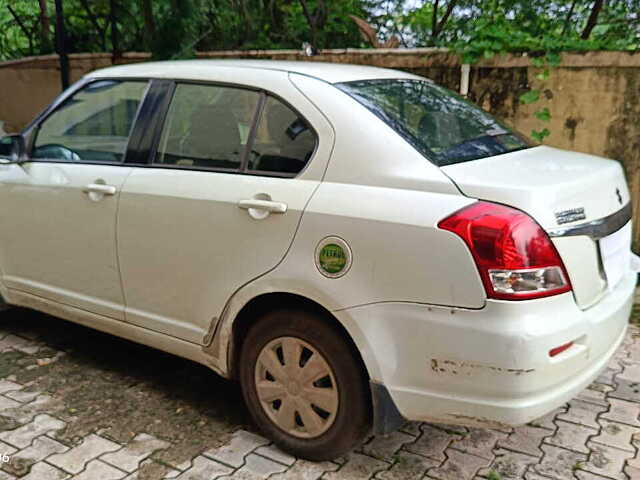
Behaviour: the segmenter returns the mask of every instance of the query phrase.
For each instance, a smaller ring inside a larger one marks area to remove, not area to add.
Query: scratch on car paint
[[[431,359],[431,370],[435,373],[441,374],[462,375],[470,376],[480,371],[484,371],[488,370],[497,374],[509,374],[517,376],[534,372],[536,369],[519,369],[505,368],[489,365],[477,364],[466,362],[459,362],[451,360],[445,360]]]

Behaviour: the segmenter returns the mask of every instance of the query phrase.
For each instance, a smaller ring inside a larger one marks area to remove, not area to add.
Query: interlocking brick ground
[[[60,338],[69,333],[69,324],[43,315],[31,328],[28,321],[0,323],[0,454],[11,458],[0,466],[0,480],[118,480],[176,479],[181,480],[245,479],[304,480],[396,480],[420,478],[439,480],[640,480],[640,329],[632,325],[625,341],[597,381],[562,408],[526,426],[509,429],[478,429],[412,422],[388,436],[372,437],[345,457],[332,462],[315,463],[293,458],[253,431],[244,414],[235,415],[239,395],[230,382],[216,382],[214,390],[198,390],[199,381],[164,385],[160,377],[132,373],[114,358],[125,356],[129,362],[157,362],[181,371],[200,368],[186,363],[171,364],[164,354],[132,349],[114,337],[100,336],[99,341],[111,342],[100,355],[88,348],[79,353],[72,348],[75,341],[83,345],[95,340],[86,328],[74,326],[73,340],[62,344]],[[179,419],[186,411],[215,400],[222,408],[190,417],[195,424],[192,435],[180,435],[181,424],[167,418],[167,411]],[[74,384],[83,380],[88,390],[106,376],[131,393],[78,391]],[[70,359],[63,372],[70,377],[43,389],[42,378],[52,374],[50,367],[65,358]],[[161,415],[144,407],[157,392],[171,406]],[[220,441],[195,435],[210,428],[206,422],[216,420]],[[73,402],[84,396],[103,400],[82,409]],[[118,431],[100,409],[121,414]],[[126,409],[126,398],[142,398],[133,410]],[[184,374],[184,378],[199,378],[200,370]],[[179,396],[181,406],[175,408],[175,395]],[[184,449],[185,438],[195,444]],[[132,429],[122,435],[123,425]]]

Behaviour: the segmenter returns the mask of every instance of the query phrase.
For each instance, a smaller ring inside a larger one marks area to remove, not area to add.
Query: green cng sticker
[[[333,243],[329,243],[321,248],[318,259],[320,267],[326,272],[330,274],[335,274],[341,272],[347,264],[347,256],[343,248],[339,245]]]

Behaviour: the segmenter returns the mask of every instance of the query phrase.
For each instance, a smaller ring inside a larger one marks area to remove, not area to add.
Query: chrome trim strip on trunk
[[[632,207],[630,201],[620,210],[608,216],[587,223],[569,227],[550,230],[546,233],[551,237],[580,236],[588,236],[595,240],[598,240],[611,234],[620,229],[630,221],[632,217]]]

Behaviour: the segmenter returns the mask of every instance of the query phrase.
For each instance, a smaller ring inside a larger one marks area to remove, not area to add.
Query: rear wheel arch
[[[239,358],[243,342],[249,329],[265,314],[272,311],[282,309],[298,309],[316,314],[324,318],[331,327],[337,331],[346,342],[355,358],[359,363],[368,382],[370,380],[368,370],[361,354],[353,338],[344,326],[332,313],[319,303],[304,296],[285,292],[274,292],[256,296],[246,303],[234,318],[228,352],[229,377],[237,380]]]

